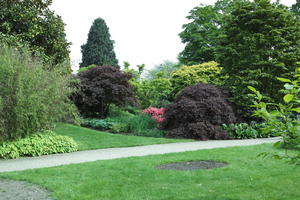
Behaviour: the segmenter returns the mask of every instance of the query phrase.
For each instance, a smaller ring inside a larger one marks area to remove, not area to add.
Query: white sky
[[[184,47],[178,35],[182,30],[182,25],[188,22],[186,18],[190,10],[201,3],[206,4],[213,4],[216,0],[54,0],[51,8],[57,14],[61,16],[66,25],[65,28],[68,41],[72,43],[70,50],[73,70],[77,70],[81,57],[81,50],[80,46],[86,42],[89,29],[95,19],[99,17],[104,19],[110,31],[111,39],[115,41],[115,52],[120,66],[123,66],[123,61],[128,61],[132,67],[138,64],[146,64],[146,68],[149,69],[155,65],[159,64],[166,60],[176,61],[178,54],[182,51]],[[297,0],[281,0],[282,3],[289,6]]]

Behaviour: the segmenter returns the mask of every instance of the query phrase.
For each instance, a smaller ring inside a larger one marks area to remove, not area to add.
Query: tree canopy
[[[110,66],[99,66],[83,71],[78,74],[78,78],[80,82],[78,86],[79,92],[73,95],[73,99],[79,110],[82,115],[86,117],[96,117],[103,118],[107,117],[109,110],[110,105],[114,104],[118,106],[121,106],[128,102],[133,101],[133,93],[132,86],[128,83],[131,77],[131,73],[121,72],[118,68]]]
[[[219,43],[219,37],[222,32],[222,28],[224,23],[224,16],[230,13],[231,10],[232,0],[219,0],[213,5],[209,5],[207,6],[201,5],[194,8],[190,11],[190,15],[186,17],[192,22],[183,25],[183,31],[179,35],[183,43],[186,45],[184,49],[179,55],[179,59],[183,64],[188,65],[193,65],[205,62],[214,61],[216,60],[216,49]]]
[[[0,33],[7,35],[12,35],[16,37],[21,41],[24,41],[29,44],[30,49],[34,52],[38,52],[43,58],[45,62],[50,63],[54,65],[64,63],[65,61],[69,61],[69,50],[68,50],[70,43],[67,42],[64,30],[64,24],[60,16],[57,15],[52,11],[49,8],[53,0],[6,0],[4,1],[0,1],[0,8],[1,12],[0,17]]]
[[[89,31],[88,36],[87,42],[81,46],[82,58],[82,62],[80,63],[80,67],[83,67],[88,66],[94,64],[98,66],[118,66],[118,61],[115,54],[114,49],[114,41],[110,39],[110,36],[109,29],[105,22],[102,18],[99,18],[95,19]]]
[[[247,98],[247,93],[249,93],[247,86],[253,86],[263,93],[268,100],[279,100],[280,96],[278,91],[281,87],[281,83],[275,77],[289,77],[291,72],[295,71],[300,55],[300,23],[293,13],[291,13],[287,7],[279,3],[272,3],[268,0],[256,0],[254,1],[236,1],[230,16],[226,20],[226,22],[218,51],[218,60],[228,77],[226,84],[234,94],[233,100],[240,105],[251,105]]]

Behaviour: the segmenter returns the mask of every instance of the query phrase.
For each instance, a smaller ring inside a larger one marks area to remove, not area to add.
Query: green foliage
[[[130,73],[132,74],[132,78],[131,81],[136,81],[141,79],[141,76],[144,71],[145,67],[145,64],[141,64],[136,66],[137,70],[132,68],[130,68],[130,63],[126,61],[123,62],[124,66],[124,72]]]
[[[292,5],[291,10],[295,15],[300,16],[300,1],[298,0],[296,0],[296,3]]]
[[[255,123],[253,122],[249,124],[245,123],[233,124],[223,124],[223,129],[227,131],[230,135],[231,138],[238,139],[261,138],[265,138],[274,136],[273,133],[269,132],[264,132],[260,130],[265,127],[265,124],[263,123]]]
[[[68,50],[70,43],[67,42],[65,33],[64,32],[64,24],[60,16],[57,15],[52,11],[49,8],[53,0],[22,0],[24,1],[16,0],[4,0],[6,1],[1,1],[0,6],[1,13],[0,18],[0,32],[6,35],[11,35],[16,37],[19,43],[26,42],[34,54],[38,52],[42,57],[45,62],[53,64],[50,68],[55,68],[57,64],[69,62],[69,50]],[[63,65],[64,68],[69,67],[65,70],[71,71],[70,64],[69,66]]]
[[[89,127],[95,129],[103,130],[107,130],[111,129],[114,124],[115,124],[115,120],[114,120],[110,118],[100,119],[90,118],[86,118],[84,119],[83,120],[83,121],[81,125],[85,127]]]
[[[231,9],[232,0],[219,0],[213,5],[209,5],[205,6],[201,5],[194,8],[190,11],[190,15],[186,17],[192,22],[183,25],[183,31],[179,35],[182,41],[186,45],[183,51],[179,55],[179,59],[183,64],[188,65],[194,65],[200,63],[216,60],[217,48],[220,42],[219,37],[223,30],[224,17],[230,13]]]
[[[134,115],[134,114],[138,114],[139,112],[140,111],[132,107],[128,106],[123,107],[119,107],[113,104],[110,107],[108,115],[109,118],[124,117],[130,117]]]
[[[161,107],[169,103],[168,99],[170,94],[172,90],[171,85],[171,83],[169,79],[165,77],[165,73],[163,72],[159,72],[157,73],[156,73],[153,79],[144,79],[137,81],[133,81],[132,84],[135,89],[135,93],[139,104],[141,108],[146,108],[150,106],[159,107]]]
[[[116,123],[112,125],[111,130],[113,133],[126,133],[128,129],[128,125],[124,123]]]
[[[146,108],[150,106],[161,107],[169,103],[168,99],[171,92],[171,84],[168,77],[167,76],[165,71],[160,71],[160,70],[149,79],[147,78],[141,78],[141,76],[144,70],[145,65],[138,65],[138,71],[133,69],[129,68],[130,64],[128,62],[124,62],[124,71],[132,74],[132,79],[131,77],[130,83],[133,87],[136,99],[138,103],[141,108]]]
[[[171,77],[171,73],[176,70],[180,67],[180,63],[178,63],[166,60],[162,63],[153,67],[152,69],[148,70],[147,69],[146,75],[146,79],[153,79],[155,78],[157,73],[162,72],[164,73],[166,79]]]
[[[80,67],[83,67],[88,66],[94,64],[98,66],[118,66],[118,61],[115,54],[114,49],[114,41],[110,39],[110,35],[109,30],[105,22],[102,18],[99,18],[95,19],[89,31],[88,36],[87,42],[81,46],[82,58],[82,62],[80,63]]]
[[[58,135],[50,131],[43,133],[37,133],[25,138],[19,139],[15,141],[10,142],[6,142],[0,143],[0,159],[9,159],[21,157],[26,156],[38,156],[59,153],[65,153],[77,151],[77,144],[71,137]]]
[[[224,73],[229,76],[226,80],[225,85],[232,91],[233,95],[232,101],[239,105],[244,106],[251,104],[251,98],[248,94],[247,86],[253,86],[262,93],[265,100],[271,102],[280,102],[282,93],[278,92],[281,87],[281,82],[274,78],[279,75],[287,79],[297,67],[296,63],[300,55],[300,22],[286,7],[278,3],[272,3],[268,0],[247,1],[236,1],[230,16],[226,20],[222,37],[222,41],[218,50],[218,60],[224,70]]]
[[[174,94],[176,94],[186,87],[192,85],[199,83],[207,83],[215,85],[221,85],[225,77],[220,76],[222,68],[218,66],[220,65],[219,64],[213,61],[209,62],[191,66],[183,66],[178,69],[179,70],[174,71],[171,75],[170,81],[172,85],[172,90]]]
[[[69,77],[60,75],[60,72],[44,70],[45,66],[36,59],[32,59],[30,53],[23,49],[22,53],[20,53],[14,49],[0,44],[0,102],[0,140],[11,140],[20,137],[24,137],[30,134],[51,128],[55,122],[62,120],[76,120],[78,115],[77,114],[75,106],[70,102],[69,97],[72,91],[68,86],[69,84]]]
[[[278,78],[280,81],[285,83],[285,94],[283,98],[283,103],[276,103],[278,104],[270,103],[266,103],[262,100],[260,92],[252,87],[248,87],[255,95],[257,99],[252,106],[256,109],[254,115],[259,117],[265,120],[267,126],[262,130],[267,133],[277,133],[275,134],[283,137],[283,141],[277,143],[274,145],[282,145],[285,147],[291,147],[300,149],[300,123],[299,118],[297,121],[297,116],[299,117],[300,110],[299,106],[300,100],[300,68],[298,68],[296,72],[295,79],[294,81],[288,79],[282,78]],[[281,156],[277,155],[274,157],[281,158],[289,158],[293,162],[300,165],[300,152],[295,156],[291,156],[287,155]]]
[[[114,118],[115,122],[120,125],[116,125],[118,129],[122,128],[122,132],[123,132],[138,136],[155,137],[162,137],[165,135],[164,131],[157,129],[158,124],[151,117],[151,116],[144,114],[138,114],[140,115],[135,115],[131,117],[124,117]],[[125,128],[124,124],[125,125],[127,126]]]
[[[95,64],[91,64],[91,65],[84,67],[79,68],[78,73],[81,73],[82,72],[90,69],[96,67],[96,65]]]

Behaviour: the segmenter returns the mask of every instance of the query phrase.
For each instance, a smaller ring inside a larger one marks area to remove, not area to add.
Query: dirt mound
[[[184,162],[170,163],[157,166],[158,169],[167,170],[175,170],[186,171],[191,170],[208,169],[219,168],[228,165],[228,164],[224,162],[212,161],[207,160],[205,161],[194,161]]]

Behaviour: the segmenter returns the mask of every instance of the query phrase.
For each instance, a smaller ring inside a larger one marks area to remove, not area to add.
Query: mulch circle
[[[228,163],[216,161],[206,160],[202,160],[198,161],[181,162],[171,163],[170,163],[157,166],[158,169],[165,170],[178,170],[182,171],[197,170],[201,170],[199,169],[205,170],[210,169],[223,167],[227,165],[228,165]]]
[[[0,199],[7,200],[52,200],[49,195],[49,192],[41,187],[34,184],[28,183],[24,181],[20,181],[4,179],[0,181]]]

